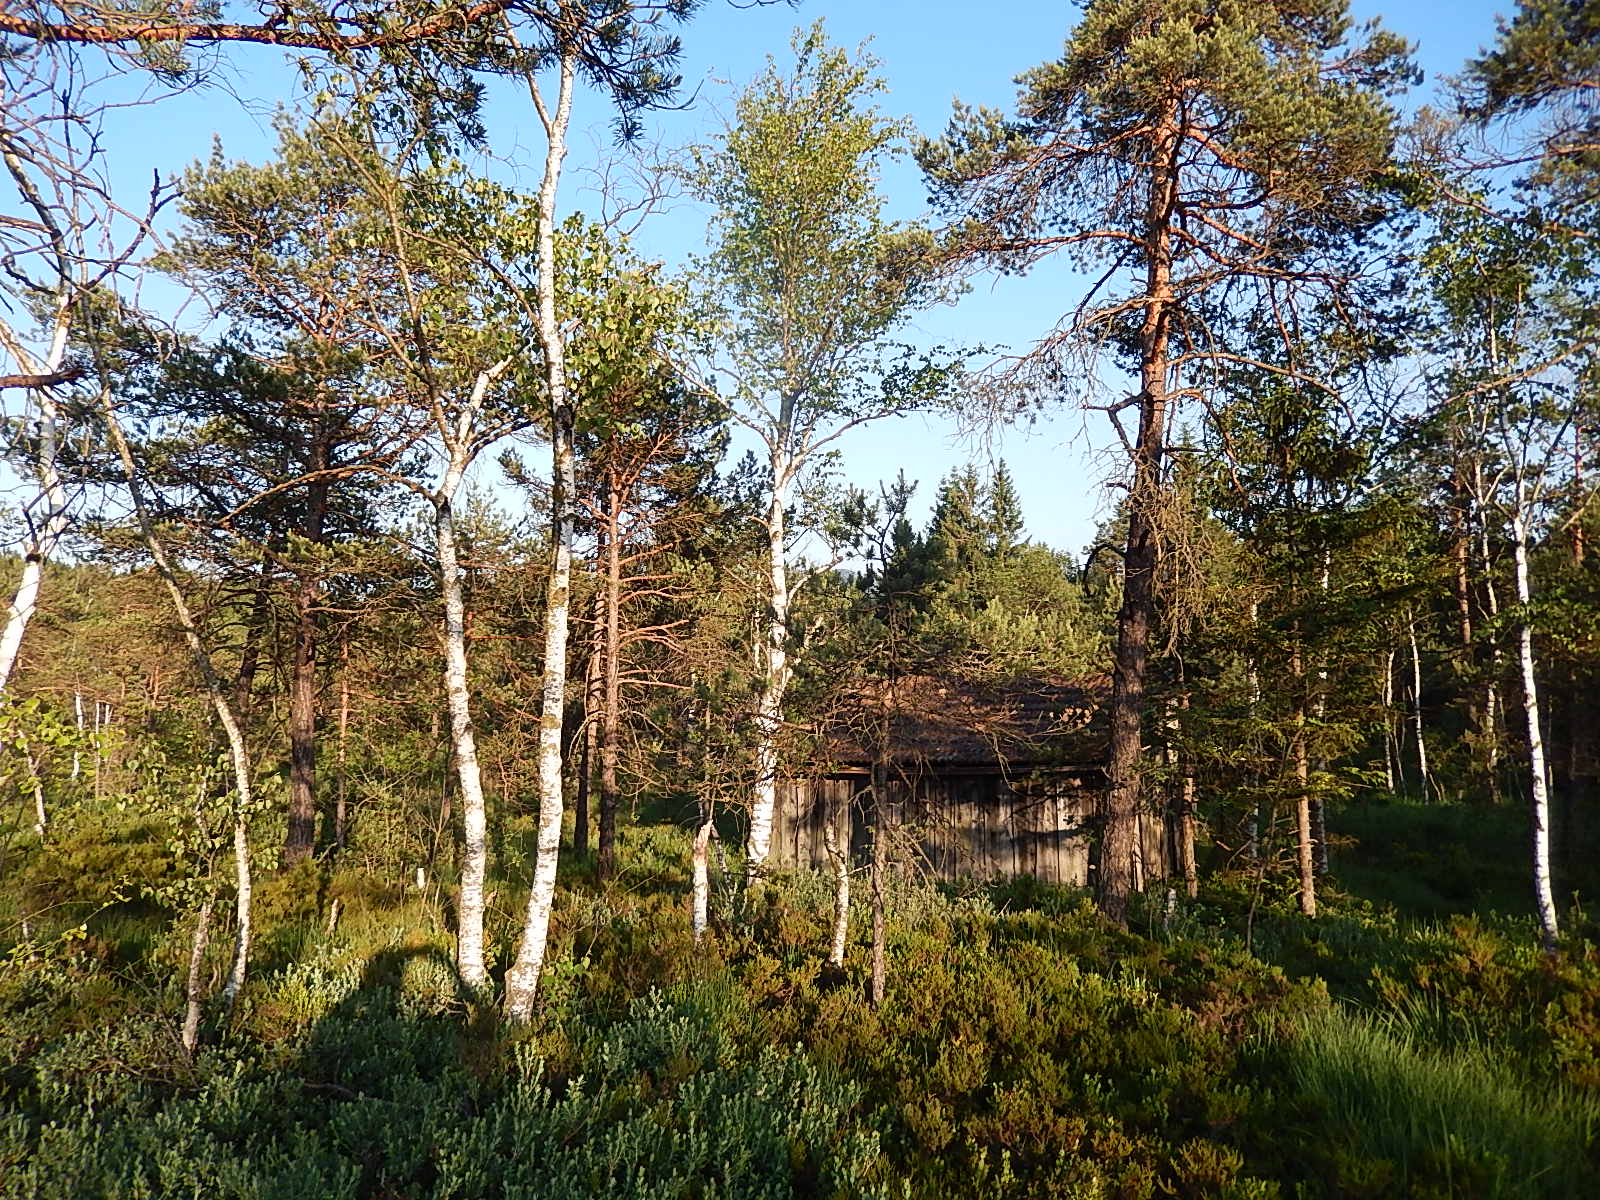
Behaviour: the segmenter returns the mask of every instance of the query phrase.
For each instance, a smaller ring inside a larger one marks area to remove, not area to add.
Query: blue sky
[[[851,46],[868,39],[890,89],[882,107],[931,133],[942,127],[954,96],[974,105],[1010,106],[1016,74],[1057,54],[1079,10],[1073,4],[1040,0],[996,0],[978,5],[947,0],[884,0],[850,3],[825,0],[738,10],[724,0],[710,0],[683,33],[685,93],[696,98],[689,110],[662,114],[650,121],[650,136],[668,145],[707,139],[718,129],[733,89],[760,72],[769,53],[783,61],[792,29],[821,17],[835,41]],[[1022,493],[1031,536],[1075,553],[1090,540],[1096,519],[1106,514],[1109,432],[1102,414],[1082,412],[1069,397],[1060,404],[987,438],[961,435],[956,421],[912,416],[860,431],[842,443],[845,475],[869,490],[901,469],[921,483],[918,499],[925,507],[942,475],[972,457],[1004,456]],[[123,113],[112,140],[120,187],[147,188],[151,168],[171,173],[209,152],[213,134],[222,136],[228,156],[258,160],[271,152],[270,116],[277,103],[292,97],[293,76],[270,51],[244,48],[225,57],[226,85]],[[922,314],[909,331],[910,338],[1024,349],[1077,300],[1078,280],[1064,269],[1043,269],[1024,279],[982,280],[953,308]],[[1441,75],[1453,72],[1494,37],[1495,15],[1511,5],[1465,0],[1451,4],[1354,2],[1357,19],[1375,18],[1415,42],[1427,79],[1416,100],[1430,97]],[[531,188],[540,147],[537,129],[524,94],[507,89],[494,94],[489,118],[500,174],[522,163]],[[578,108],[565,198],[569,208],[594,206],[590,169],[613,154],[606,110],[596,99]],[[705,214],[682,202],[651,219],[637,234],[649,254],[677,263],[702,249]],[[893,215],[910,219],[922,214],[926,198],[913,165],[901,161],[884,172]]]

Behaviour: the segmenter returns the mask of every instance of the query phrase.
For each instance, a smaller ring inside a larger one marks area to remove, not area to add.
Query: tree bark
[[[317,700],[317,632],[315,585],[310,579],[297,580],[293,597],[294,641],[291,665],[289,706],[287,726],[290,750],[288,823],[280,864],[285,870],[309,858],[314,851],[316,819],[315,795]]]
[[[590,853],[591,801],[593,775],[598,756],[600,710],[603,704],[604,604],[604,588],[596,585],[594,619],[587,666],[585,685],[583,741],[580,752],[580,765],[575,793],[574,835],[573,842],[576,853],[585,857]]]
[[[1479,545],[1483,576],[1484,598],[1491,630],[1490,647],[1490,668],[1485,681],[1484,716],[1487,744],[1485,750],[1485,770],[1491,797],[1496,797],[1499,792],[1497,773],[1499,764],[1500,730],[1503,709],[1499,694],[1502,665],[1502,652],[1498,637],[1493,631],[1499,616],[1498,594],[1494,581],[1487,522],[1483,517],[1480,505],[1479,520]],[[1482,495],[1481,468],[1475,466],[1477,494]]]
[[[1312,713],[1315,723],[1319,751],[1312,765],[1317,780],[1322,781],[1327,773],[1328,763],[1320,748],[1324,740],[1321,730],[1327,711],[1328,668],[1326,655],[1319,652],[1316,675],[1316,688],[1312,703]],[[1330,869],[1326,836],[1326,814],[1324,800],[1321,794],[1312,794],[1309,801],[1310,833],[1313,851],[1315,873],[1325,876]],[[1323,607],[1327,606],[1331,571],[1331,551],[1324,550],[1319,585]]]
[[[1196,780],[1192,755],[1181,752],[1181,778],[1178,820],[1178,865],[1184,879],[1187,897],[1194,899],[1198,894],[1198,879],[1196,855]],[[1179,700],[1180,710],[1187,710],[1190,706],[1190,694],[1184,691]]]
[[[708,856],[709,844],[714,828],[714,804],[703,802],[701,806],[701,818],[693,843],[692,917],[691,921],[694,940],[697,945],[702,941],[708,926],[709,892],[709,873]]]
[[[469,990],[481,991],[488,983],[483,944],[484,894],[487,860],[487,827],[486,808],[471,711],[466,644],[465,609],[451,505],[453,494],[466,465],[461,454],[455,455],[435,507],[435,536],[440,566],[440,581],[444,612],[445,682],[455,764],[462,799],[463,841],[457,921],[458,934],[457,969],[463,983]],[[486,390],[487,383],[480,374],[479,383]]]
[[[208,893],[197,914],[192,940],[185,988],[186,1004],[181,1039],[186,1055],[193,1057],[198,1046],[204,996],[204,982],[203,969],[205,952],[209,944],[210,923],[214,905],[215,895]]]
[[[29,779],[35,805],[35,832],[42,842],[45,838],[48,828],[48,816],[42,779],[38,771],[38,762],[28,745],[26,739],[22,739],[21,746],[22,757]]]
[[[786,507],[795,464],[784,434],[771,447],[772,491],[766,519],[768,550],[768,621],[762,657],[763,681],[756,714],[755,785],[746,850],[746,885],[755,884],[769,855],[776,804],[779,761],[778,747],[784,699],[790,674],[787,653],[790,630],[790,603],[786,556]]]
[[[1252,863],[1258,863],[1262,857],[1261,800],[1252,801],[1248,817],[1246,833],[1247,856]],[[1262,698],[1260,674],[1255,648],[1252,647],[1247,666],[1248,714],[1253,724],[1258,713]],[[1259,603],[1252,599],[1248,611],[1249,623],[1253,634],[1259,622]],[[1261,771],[1257,768],[1251,771],[1259,783]]]
[[[872,932],[870,1002],[875,1009],[883,1005],[886,992],[886,915],[885,892],[891,817],[887,764],[881,752],[874,762],[872,774],[873,802],[873,819],[870,875]]]
[[[1391,647],[1383,658],[1381,697],[1384,720],[1385,762],[1387,790],[1392,794],[1404,789],[1405,781],[1394,708],[1394,660],[1397,652]]]
[[[1523,510],[1522,481],[1518,479],[1516,505],[1512,518],[1514,559],[1517,594],[1521,610],[1517,616],[1519,654],[1523,686],[1523,704],[1529,747],[1529,776],[1532,816],[1532,852],[1534,893],[1545,951],[1554,952],[1558,945],[1559,928],[1551,878],[1550,861],[1548,773],[1541,727],[1539,698],[1530,614],[1531,588],[1528,561],[1528,534]]]
[[[74,708],[75,726],[80,742],[85,729],[85,723],[82,691],[74,689]],[[81,746],[76,742],[74,746],[71,773],[71,779],[78,779],[81,773]]]
[[[1407,627],[1412,664],[1413,715],[1422,801],[1426,802],[1430,800],[1431,777],[1429,768],[1425,738],[1422,702],[1422,679],[1418,641],[1416,635],[1414,610],[1408,610]]]
[[[23,636],[37,609],[45,562],[52,556],[67,527],[67,497],[59,469],[60,409],[50,385],[31,389],[38,411],[39,460],[37,468],[40,494],[46,505],[40,521],[26,511],[28,534],[22,549],[22,570],[0,638],[0,694],[4,694],[19,655]],[[72,314],[69,278],[64,273],[51,329],[51,339],[38,375],[57,372],[65,356]],[[35,366],[21,345],[11,338],[7,329],[4,342],[25,370]],[[15,172],[21,170],[9,154],[5,159]]]
[[[1181,134],[1176,99],[1168,101],[1150,138],[1151,174],[1147,203],[1146,294],[1140,338],[1141,376],[1139,435],[1133,449],[1133,477],[1128,504],[1128,534],[1124,560],[1124,587],[1118,622],[1110,713],[1109,780],[1103,817],[1098,892],[1101,909],[1114,923],[1126,925],[1130,898],[1137,885],[1140,837],[1142,733],[1148,646],[1155,610],[1155,579],[1160,550],[1157,514],[1163,491],[1163,469],[1168,392],[1168,337],[1173,296],[1171,289],[1171,225],[1177,186],[1177,154]]]
[[[834,871],[835,881],[834,917],[828,962],[831,966],[842,970],[848,941],[850,890],[850,865],[848,853],[840,848],[835,828],[836,814],[829,811],[824,822],[824,845]]]
[[[1299,874],[1299,903],[1302,916],[1316,917],[1315,862],[1312,837],[1311,808],[1306,730],[1305,681],[1299,625],[1294,631],[1295,644],[1291,660],[1291,670],[1295,692],[1295,710],[1291,752],[1294,763],[1297,843],[1297,862]]]
[[[318,709],[317,664],[318,640],[318,583],[314,566],[306,567],[296,581],[293,603],[295,623],[288,722],[290,763],[288,827],[280,864],[286,869],[310,857],[315,850],[316,824],[316,740]],[[308,484],[306,517],[301,532],[307,543],[319,546],[324,538],[330,483],[321,475]],[[312,434],[309,466],[312,473],[325,472],[328,462],[327,436],[320,427]]]
[[[347,785],[348,781],[347,760],[347,749],[350,706],[349,701],[349,644],[346,640],[341,643],[340,698],[336,770],[336,785],[333,830],[333,840],[336,851],[342,854],[347,845],[348,825]]]
[[[616,833],[619,804],[618,764],[620,749],[621,589],[620,511],[622,500],[613,477],[608,481],[606,546],[602,724],[600,734],[600,809],[597,875],[601,882],[613,879],[616,869]]]
[[[236,877],[236,932],[233,962],[223,993],[230,1012],[245,981],[251,944],[252,877],[247,822],[253,799],[250,764],[245,739],[223,686],[206,649],[175,572],[145,502],[131,450],[117,419],[110,392],[101,390],[101,411],[106,430],[120,461],[145,545],[167,592],[186,643],[229,744],[235,784],[233,841]]]
[[[544,355],[551,416],[552,476],[552,566],[547,596],[539,751],[539,821],[533,878],[519,951],[506,980],[505,1012],[514,1024],[529,1021],[547,945],[562,831],[563,806],[561,728],[564,713],[575,487],[574,413],[566,375],[563,336],[557,319],[554,234],[556,193],[566,144],[576,66],[575,52],[568,43],[560,53],[558,102],[553,113],[538,105],[548,138],[544,173],[538,197],[537,223],[539,248],[537,333]]]

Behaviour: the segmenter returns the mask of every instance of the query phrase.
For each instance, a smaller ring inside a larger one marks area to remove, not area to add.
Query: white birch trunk
[[[1518,637],[1529,751],[1529,766],[1533,824],[1533,882],[1543,945],[1548,952],[1555,949],[1560,936],[1550,870],[1548,777],[1542,735],[1531,625],[1528,609],[1532,601],[1528,561],[1528,537],[1523,508],[1522,482],[1519,478],[1516,505],[1512,518],[1517,596],[1522,610],[1518,618]]]
[[[827,853],[833,865],[835,876],[835,908],[829,964],[837,968],[843,969],[848,938],[850,890],[850,867],[848,854],[840,849],[834,826],[834,814],[829,813],[824,823],[824,842]]]
[[[45,505],[41,520],[26,514],[29,532],[23,548],[23,568],[0,638],[0,694],[5,691],[16,662],[26,628],[37,610],[45,562],[53,555],[67,524],[67,498],[59,471],[59,407],[52,388],[42,387],[29,389],[38,410],[39,457],[37,465],[39,494]],[[32,374],[49,374],[58,371],[64,362],[70,328],[71,311],[68,293],[69,282],[64,276],[61,281],[62,291],[52,324],[50,344],[42,361],[34,360],[6,326],[0,337],[22,371]]]
[[[574,413],[566,376],[563,338],[556,309],[555,204],[570,118],[576,62],[573,50],[562,52],[556,108],[553,113],[538,105],[547,136],[547,152],[538,201],[537,335],[544,353],[551,418],[552,462],[552,560],[546,612],[541,717],[538,756],[539,820],[533,879],[518,955],[506,979],[505,1013],[512,1022],[525,1022],[530,1018],[546,948],[554,897],[563,821],[563,782],[561,734],[565,703],[575,486]]]
[[[74,690],[74,705],[76,729],[81,738],[85,728],[85,723],[82,692]],[[81,771],[81,751],[79,746],[75,743],[73,755],[71,778],[76,779],[80,777]]]
[[[772,494],[767,515],[769,612],[762,664],[764,677],[756,715],[755,785],[746,850],[746,885],[756,882],[769,855],[776,805],[779,762],[778,746],[785,693],[789,677],[787,652],[790,630],[790,597],[787,576],[785,511],[796,463],[781,438],[772,448]]]
[[[435,530],[444,613],[445,684],[454,758],[463,814],[463,846],[457,918],[458,935],[457,970],[464,986],[475,993],[484,989],[488,982],[483,943],[487,840],[486,808],[472,720],[466,644],[465,611],[453,521],[452,495],[463,464],[453,461],[435,511]]]
[[[183,636],[229,744],[235,784],[234,839],[236,882],[236,935],[233,961],[223,993],[230,1011],[245,981],[251,943],[252,875],[246,819],[252,806],[251,770],[245,740],[224,687],[214,667],[145,502],[132,453],[120,426],[108,391],[101,390],[101,410],[107,433],[118,455],[144,541],[170,599]]]
[[[453,519],[453,501],[475,451],[475,425],[491,386],[511,364],[507,359],[478,372],[467,404],[450,423],[440,411],[435,414],[450,455],[446,472],[434,497],[436,545],[440,566],[446,693],[452,744],[463,817],[463,850],[460,893],[457,908],[457,971],[464,985],[473,992],[485,988],[488,981],[483,944],[487,850],[486,809],[472,717],[467,655],[466,614]]]
[[[713,829],[712,808],[708,805],[705,811],[703,820],[696,833],[693,844],[692,932],[697,945],[701,942],[708,927],[709,891],[709,875],[708,856],[709,844]]]
[[[1408,635],[1412,664],[1413,717],[1422,799],[1426,802],[1429,798],[1431,782],[1424,732],[1424,722],[1422,708],[1422,680],[1419,649],[1416,635],[1414,610],[1408,610]]]
[[[35,832],[42,841],[47,834],[48,822],[43,783],[38,771],[38,763],[28,747],[26,740],[22,741],[22,751],[35,803],[36,817]]]
[[[1394,662],[1396,651],[1391,648],[1386,653],[1384,660],[1382,686],[1382,705],[1384,714],[1385,760],[1387,790],[1392,794],[1396,792],[1397,786],[1403,787],[1404,779],[1401,763],[1394,714]]]
[[[204,956],[209,943],[210,922],[214,904],[214,895],[208,893],[197,915],[191,946],[186,983],[186,1006],[181,1038],[185,1053],[192,1057],[197,1049],[204,996],[203,973]]]
[[[1489,742],[1485,756],[1492,786],[1499,760],[1501,709],[1498,687],[1503,662],[1496,620],[1499,614],[1498,596],[1494,582],[1487,520],[1485,516],[1485,498],[1486,492],[1481,463],[1475,460],[1473,466],[1473,516],[1477,523],[1479,551],[1484,583],[1486,607],[1489,617],[1491,668],[1485,684],[1485,719]]]

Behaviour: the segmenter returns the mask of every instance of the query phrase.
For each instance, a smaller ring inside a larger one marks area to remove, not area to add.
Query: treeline
[[[198,1036],[212,926],[231,901],[230,1004],[248,979],[252,886],[262,864],[311,880],[317,863],[448,884],[461,982],[480,995],[502,965],[506,1014],[527,1020],[546,958],[561,863],[590,855],[608,880],[625,815],[650,805],[697,830],[697,934],[704,920],[707,846],[723,817],[747,892],[766,874],[780,779],[811,754],[816,732],[874,680],[918,672],[992,683],[1106,675],[1106,790],[1093,826],[1098,904],[1118,924],[1137,901],[1140,818],[1172,814],[1175,877],[1232,869],[1291,879],[1304,915],[1315,916],[1328,806],[1375,790],[1529,806],[1532,890],[1548,948],[1562,933],[1552,827],[1571,866],[1589,852],[1597,767],[1593,434],[1592,26],[1569,5],[1529,4],[1464,76],[1455,115],[1403,127],[1395,103],[1416,78],[1406,45],[1377,26],[1354,28],[1336,0],[1227,11],[1168,0],[1109,0],[1089,6],[1059,60],[1024,76],[1016,114],[960,109],[938,140],[883,115],[875,62],[832,47],[817,26],[738,96],[728,128],[687,154],[677,178],[712,214],[706,261],[682,276],[641,258],[613,224],[557,213],[568,130],[586,79],[631,123],[673,95],[676,47],[651,5],[511,6],[504,25],[407,5],[379,37],[296,11],[257,29],[60,11],[8,26],[7,166],[15,191],[1,235],[21,323],[0,327],[26,407],[10,424],[12,469],[23,482],[0,663],[5,771],[19,798],[12,830],[44,882],[13,899],[20,931],[109,862],[112,826],[136,820],[172,839],[153,894],[192,927],[186,1042]],[[1119,509],[1079,559],[1030,542],[1005,466],[947,476],[920,531],[903,476],[871,496],[838,484],[830,451],[856,425],[933,406],[1048,402],[1126,380],[1103,404],[1125,456]],[[102,147],[63,134],[99,96],[41,85],[85,54],[170,79],[185,46],[243,39],[298,46],[325,87],[279,123],[276,158],[250,165],[216,150],[137,213],[104,197]],[[979,270],[1023,270],[1061,249],[1079,257],[1085,289],[1032,352],[988,367],[962,348],[908,348],[905,326]],[[529,189],[479,173],[481,80],[494,75],[527,87],[549,154]],[[938,224],[890,222],[878,167],[909,139],[933,193]],[[213,314],[203,334],[137,302],[157,274]],[[735,429],[758,449],[730,467],[724,448]],[[156,215],[170,198],[177,226],[157,239]]]

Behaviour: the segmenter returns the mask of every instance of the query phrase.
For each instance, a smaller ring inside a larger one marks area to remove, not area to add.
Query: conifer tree
[[[1087,267],[1095,283],[1020,369],[1019,380],[1054,395],[1087,351],[1108,347],[1138,380],[1128,396],[1105,406],[1129,455],[1128,526],[1115,657],[1107,793],[1102,820],[1098,889],[1105,912],[1122,921],[1135,885],[1146,677],[1164,520],[1170,515],[1166,447],[1176,405],[1195,394],[1205,368],[1248,360],[1292,378],[1300,373],[1290,331],[1297,313],[1335,292],[1345,292],[1342,311],[1355,312],[1360,266],[1344,253],[1351,237],[1378,219],[1373,180],[1388,169],[1396,117],[1384,97],[1413,76],[1401,41],[1370,26],[1353,36],[1344,0],[1270,0],[1266,4],[1201,0],[1097,0],[1089,5],[1060,58],[1022,75],[1017,116],[959,107],[944,138],[923,143],[918,153],[940,208],[952,219],[951,251],[968,261],[1020,269],[1063,249]],[[1240,314],[1274,312],[1285,335],[1265,360],[1232,334]],[[1137,418],[1131,433],[1120,422],[1127,411]]]

